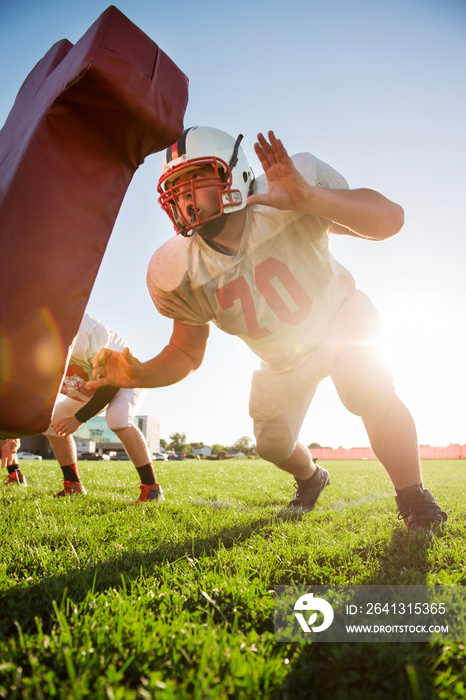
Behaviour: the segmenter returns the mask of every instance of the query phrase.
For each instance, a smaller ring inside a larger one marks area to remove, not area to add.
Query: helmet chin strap
[[[228,214],[222,214],[215,219],[204,224],[199,225],[190,229],[186,227],[179,227],[179,233],[184,237],[191,237],[196,233],[207,241],[213,239],[220,234],[224,227]]]
[[[213,239],[219,235],[223,229],[226,223],[227,218],[228,214],[221,214],[220,216],[213,220],[206,223],[201,226],[196,228],[195,232],[204,239],[208,241]]]

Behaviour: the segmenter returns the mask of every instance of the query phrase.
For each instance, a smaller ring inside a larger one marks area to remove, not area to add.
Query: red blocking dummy
[[[73,341],[78,329],[121,204],[133,174],[145,157],[174,143],[182,134],[188,91],[188,79],[158,46],[115,7],[109,7],[74,46],[65,39],[54,45],[24,81],[0,136],[0,437],[34,435],[47,429]]]

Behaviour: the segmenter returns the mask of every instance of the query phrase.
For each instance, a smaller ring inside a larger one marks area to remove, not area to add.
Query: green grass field
[[[135,470],[126,462],[84,462],[79,465],[88,496],[61,500],[50,497],[60,486],[60,471],[56,462],[21,462],[29,487],[2,489],[1,509],[0,698],[90,698],[95,699],[158,698],[177,700],[184,698],[367,699],[466,698],[465,648],[462,644],[391,643],[293,644],[273,643],[273,588],[279,585],[324,584],[466,584],[465,462],[457,461],[423,463],[424,481],[450,516],[444,537],[409,536],[403,523],[397,519],[392,489],[383,469],[376,462],[324,462],[332,478],[312,514],[291,519],[283,509],[293,492],[292,478],[261,460],[195,461],[155,463],[167,499],[164,504],[134,507],[131,501],[139,495]]]

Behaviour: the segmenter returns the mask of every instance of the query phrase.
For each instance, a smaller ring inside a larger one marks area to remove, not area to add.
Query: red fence
[[[339,448],[311,448],[312,457],[317,460],[349,460],[376,459],[376,458],[370,447],[354,447],[349,449]],[[421,445],[419,449],[421,459],[466,459],[466,445],[451,445],[447,447],[433,447],[426,445]]]

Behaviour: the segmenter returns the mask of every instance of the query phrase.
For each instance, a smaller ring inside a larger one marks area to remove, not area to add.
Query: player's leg
[[[139,389],[121,389],[109,405],[106,412],[106,420],[109,427],[115,433],[122,443],[139,476],[141,493],[137,502],[157,501],[162,502],[164,498],[162,488],[157,481],[148,445],[142,433],[136,426],[133,421],[137,408],[141,403],[146,392]]]
[[[332,330],[333,337],[330,342],[336,342],[340,344],[331,368],[331,376],[339,396],[346,408],[356,415],[362,417],[374,453],[385,468],[395,488],[401,489],[421,483],[421,472],[416,429],[410,413],[395,393],[391,371],[381,352],[377,342],[379,326],[378,315],[367,297],[358,293],[353,303],[348,304]]]
[[[317,466],[313,460],[310,451],[304,444],[299,441],[296,441],[292,454],[287,459],[279,462],[274,461],[273,463],[281,469],[291,474],[302,481],[310,478],[315,473]]]
[[[364,422],[374,453],[385,468],[396,491],[396,500],[400,515],[404,519],[409,530],[414,530],[442,526],[447,519],[446,513],[440,509],[431,492],[423,487],[416,431],[414,422],[409,411],[396,395],[394,400],[386,410],[376,415],[363,417]]]
[[[17,454],[17,448],[16,444],[9,448],[12,450],[11,455],[11,460],[7,460],[10,462],[7,466],[7,471],[8,475],[7,479],[4,483],[4,486],[19,485],[26,487],[27,483],[26,479],[20,468],[19,462]],[[13,440],[11,441],[4,441],[10,444],[14,442]]]
[[[386,409],[375,415],[363,415],[362,417],[374,454],[385,468],[394,487],[397,491],[413,486],[420,485],[422,481],[417,435],[415,424],[410,412],[398,396],[394,394],[393,398]]]
[[[276,373],[264,364],[253,376],[250,401],[250,414],[253,419],[257,450],[259,455],[295,477],[297,488],[290,506],[303,508],[308,510],[312,509],[321,492],[329,482],[329,474],[313,462],[309,449],[298,440],[300,428],[318,384],[318,380],[309,380],[296,372]]]
[[[378,324],[378,315],[369,300],[361,293],[357,293],[354,305],[349,304],[339,322],[339,330],[348,329],[347,342],[341,343],[339,352],[332,366],[331,376],[340,398],[349,411],[362,418],[374,453],[385,469],[396,491],[396,501],[409,527],[415,527],[417,522],[424,524],[428,512],[428,520],[443,522],[447,518],[437,505],[429,491],[423,489],[416,428],[411,413],[395,393],[390,369],[382,356],[377,344]],[[433,514],[432,502],[436,505],[437,515]],[[337,340],[343,340],[341,333]]]
[[[51,424],[45,433],[49,441],[55,457],[59,463],[63,476],[64,488],[55,494],[55,497],[61,497],[79,494],[85,496],[86,492],[81,482],[77,464],[77,454],[75,442],[72,436],[65,438],[58,436],[52,428],[53,423],[62,418],[73,416],[83,404],[70,398],[67,398],[56,404],[52,415]]]

